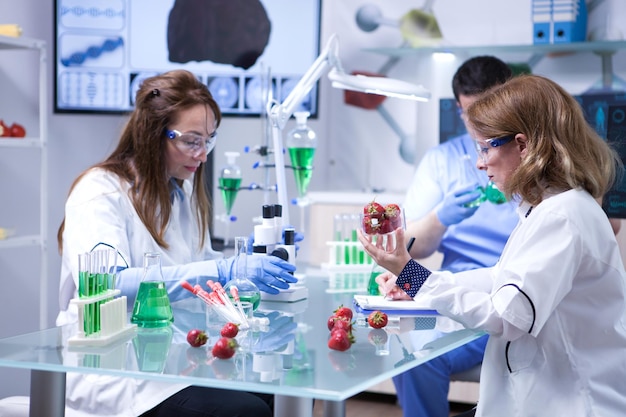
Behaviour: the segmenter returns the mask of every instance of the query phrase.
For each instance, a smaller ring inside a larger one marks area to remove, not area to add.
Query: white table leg
[[[29,417],[64,417],[65,413],[65,400],[66,374],[63,372],[58,372],[31,370]]]

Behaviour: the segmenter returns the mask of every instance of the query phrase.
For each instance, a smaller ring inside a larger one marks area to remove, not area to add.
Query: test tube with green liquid
[[[333,238],[335,242],[342,242],[342,225],[341,214],[335,214],[333,222]],[[335,264],[341,264],[341,258],[342,250],[340,245],[335,245]]]
[[[93,284],[90,278],[90,270],[91,266],[89,253],[80,253],[78,257],[79,285],[78,292],[80,298],[88,297],[93,295]],[[88,336],[94,332],[93,315],[93,309],[91,304],[85,304],[83,310],[83,332]]]

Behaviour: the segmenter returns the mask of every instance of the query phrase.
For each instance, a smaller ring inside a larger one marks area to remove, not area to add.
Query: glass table
[[[307,268],[300,279],[308,290],[308,298],[295,302],[263,301],[254,315],[269,317],[269,326],[257,327],[241,332],[237,337],[240,347],[237,354],[229,360],[212,359],[210,346],[217,340],[222,324],[200,299],[192,298],[173,304],[175,324],[164,330],[138,330],[121,340],[102,347],[85,347],[69,346],[67,340],[76,331],[75,326],[58,327],[0,340],[0,366],[31,369],[31,416],[64,416],[66,372],[94,373],[211,387],[275,394],[275,416],[312,416],[313,399],[324,400],[325,416],[340,416],[345,414],[345,400],[389,378],[481,336],[481,332],[465,329],[451,320],[435,314],[418,316],[392,316],[385,330],[368,328],[364,314],[356,314],[354,333],[357,341],[345,352],[330,350],[327,345],[328,335],[327,320],[339,305],[353,306],[353,295],[366,290],[367,277],[352,273],[340,273]],[[209,343],[201,348],[191,348],[186,341],[186,332],[193,328],[207,329],[210,337]]]

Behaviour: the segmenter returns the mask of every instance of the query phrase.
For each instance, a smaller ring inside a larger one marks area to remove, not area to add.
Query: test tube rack
[[[325,269],[348,270],[358,270],[365,266],[371,266],[373,262],[372,258],[365,252],[360,242],[358,241],[327,241],[326,244],[329,248],[329,253],[328,262],[321,265]]]
[[[68,346],[104,346],[126,337],[135,333],[136,325],[128,322],[127,311],[127,296],[115,298],[122,293],[118,288],[114,290],[108,290],[94,296],[75,298],[70,300],[70,304],[76,305],[78,309],[77,333],[68,339]],[[94,306],[99,309],[99,331],[86,335],[84,329],[85,309],[89,306]]]

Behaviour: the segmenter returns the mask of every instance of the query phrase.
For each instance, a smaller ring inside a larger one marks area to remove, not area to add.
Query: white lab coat
[[[626,275],[617,243],[605,213],[589,194],[580,190],[571,190],[545,198],[526,218],[530,205],[522,203],[519,208],[521,221],[510,237],[499,262],[493,267],[452,274],[448,272],[434,272],[418,292],[430,298],[433,306],[441,313],[462,322],[466,327],[486,330],[490,335],[482,367],[479,402],[476,416],[482,417],[531,417],[535,416],[608,417],[623,415],[626,404]]]
[[[89,251],[101,242],[116,247],[121,255],[117,258],[119,266],[142,267],[144,251],[160,252],[163,266],[184,264],[221,257],[221,253],[213,251],[208,234],[204,248],[198,249],[198,227],[190,205],[192,185],[190,181],[184,181],[181,194],[173,198],[172,213],[165,237],[170,246],[167,251],[159,247],[140,220],[127,195],[128,183],[121,183],[117,176],[100,169],[91,169],[76,186],[67,200],[65,209],[66,219],[63,237],[64,245],[60,285],[60,312],[57,318],[57,325],[73,323],[77,320],[75,305],[69,306],[70,299],[77,296],[78,254]],[[77,410],[76,416],[137,416],[150,409],[186,386],[152,381],[138,380],[102,375],[90,375],[67,373],[66,407]],[[207,262],[201,266],[209,269],[207,275],[218,276],[215,262]]]

